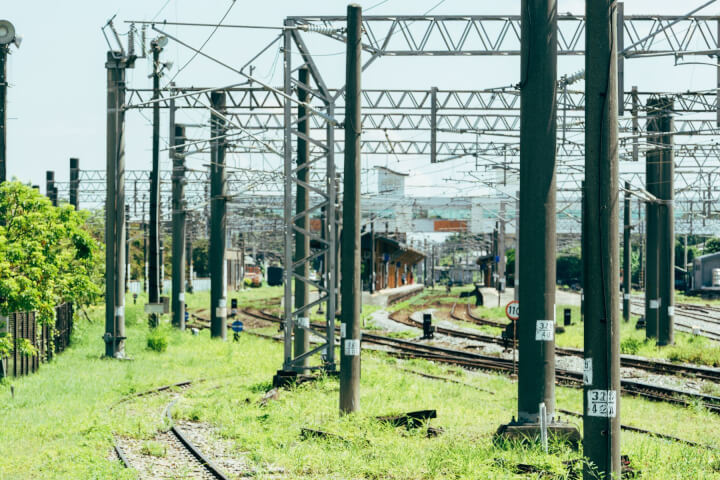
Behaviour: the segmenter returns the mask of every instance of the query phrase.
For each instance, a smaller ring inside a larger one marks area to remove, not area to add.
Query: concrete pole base
[[[541,436],[540,423],[521,423],[513,421],[500,426],[495,435],[494,441],[503,440],[508,440],[521,443],[535,443],[540,441]],[[582,440],[580,432],[578,428],[571,424],[563,422],[552,422],[547,425],[548,439],[558,440],[569,444],[573,449],[577,450]]]

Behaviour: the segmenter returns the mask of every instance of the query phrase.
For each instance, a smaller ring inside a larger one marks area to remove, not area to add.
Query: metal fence
[[[24,313],[14,313],[8,316],[7,330],[13,339],[13,348],[8,358],[0,359],[0,378],[4,376],[21,376],[30,374],[38,370],[41,363],[50,359],[56,354],[61,353],[69,346],[73,325],[73,306],[69,303],[65,303],[55,308],[55,327],[53,336],[48,325],[38,325],[35,312]],[[26,339],[36,348],[36,355],[25,355],[20,351],[19,346],[22,339]]]

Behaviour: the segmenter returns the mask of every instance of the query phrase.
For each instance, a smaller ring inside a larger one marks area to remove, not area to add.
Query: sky
[[[128,32],[124,20],[182,21],[215,23],[230,9],[224,23],[279,26],[287,15],[344,15],[347,3],[336,0],[274,0],[254,1],[232,0],[68,0],[25,0],[3,3],[0,17],[10,20],[24,40],[19,50],[13,46],[8,65],[8,176],[44,186],[46,170],[55,170],[57,181],[68,181],[68,158],[79,157],[81,169],[105,169],[105,111],[106,77],[104,62],[108,47],[100,29],[113,15],[120,34]],[[470,58],[383,58],[367,70],[362,80],[365,88],[431,88],[479,89],[518,83],[519,57],[474,57]],[[647,60],[634,60],[626,63],[626,87],[637,84],[641,90],[674,91],[715,88],[716,68],[705,65],[673,67],[671,58]],[[422,14],[430,10],[432,14],[519,14],[520,1],[471,0],[361,0],[365,15]],[[273,30],[221,29],[210,39],[204,51],[236,67],[244,64],[279,33]],[[368,167],[372,162],[414,173],[408,181],[408,190],[417,194],[474,167],[465,159],[432,167],[426,159],[406,160],[384,157],[365,160]],[[150,169],[150,111],[145,117],[135,112],[128,113],[126,160],[129,169]],[[214,86],[238,82],[238,76],[198,57],[174,78],[179,85]],[[344,45],[331,40],[313,38],[309,43],[331,87],[340,86],[344,77]],[[705,1],[632,0],[625,3],[625,14],[683,14]],[[272,48],[255,63],[257,76],[269,83],[280,84],[282,71],[278,48]],[[192,54],[172,41],[163,53],[163,59],[175,62],[164,82],[170,79]],[[167,31],[196,46],[206,40],[210,29],[167,26]],[[130,87],[150,87],[148,61],[139,59],[135,69],[127,74]],[[559,59],[559,74],[571,73],[584,67],[582,57]],[[584,2],[577,0],[559,0],[558,12],[584,13]],[[261,158],[243,158],[232,161],[256,167],[269,160]],[[205,113],[188,113],[186,122],[206,123]],[[700,12],[711,16],[720,13],[720,2]],[[162,169],[169,166],[167,155],[163,156]],[[200,168],[204,161],[200,158],[195,165]],[[457,183],[458,193],[465,187]],[[163,122],[163,136],[168,128]]]

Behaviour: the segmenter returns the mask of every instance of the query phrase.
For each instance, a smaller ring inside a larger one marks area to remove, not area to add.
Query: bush
[[[151,329],[148,335],[147,340],[147,345],[148,349],[161,353],[165,352],[167,348],[168,344],[168,337],[166,332],[159,327]]]
[[[641,340],[634,338],[630,337],[623,340],[620,345],[621,353],[623,354],[636,355],[639,351],[643,343]]]

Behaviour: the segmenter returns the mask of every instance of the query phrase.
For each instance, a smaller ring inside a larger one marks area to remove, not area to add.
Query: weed
[[[167,350],[168,342],[168,335],[166,331],[161,327],[151,329],[147,336],[147,348],[151,350],[159,353],[163,353]]]
[[[166,445],[156,441],[147,441],[143,443],[141,450],[141,454],[148,456],[161,457],[165,457],[167,453]]]
[[[644,342],[636,338],[630,337],[622,340],[620,345],[621,353],[626,354],[632,355],[636,355],[640,350]]]

